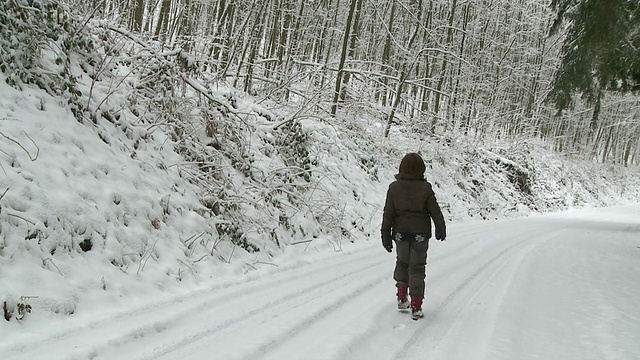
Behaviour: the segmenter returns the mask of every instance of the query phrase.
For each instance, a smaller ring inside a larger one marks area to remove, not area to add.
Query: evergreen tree
[[[556,12],[556,18],[551,28],[551,34],[557,34],[566,23],[566,35],[562,49],[561,62],[552,82],[552,88],[547,99],[554,104],[559,112],[573,106],[573,95],[579,93],[587,103],[595,107],[591,126],[596,126],[600,107],[600,102],[604,91],[633,92],[640,90],[640,0],[552,0],[551,5]]]

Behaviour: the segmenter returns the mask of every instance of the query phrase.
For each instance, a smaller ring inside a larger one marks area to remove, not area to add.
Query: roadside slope
[[[266,276],[217,284],[186,295],[156,299],[137,307],[70,324],[41,327],[28,334],[9,336],[0,346],[4,359],[70,359],[74,358],[181,359],[394,359],[432,358],[499,359],[566,359],[632,359],[640,357],[640,313],[634,303],[640,294],[639,265],[635,260],[640,250],[640,205],[592,210],[584,210],[520,219],[450,225],[449,241],[442,243],[433,241],[429,255],[425,319],[413,322],[409,316],[394,309],[392,270],[393,257],[382,250],[377,242],[362,243],[351,251],[320,255],[308,262],[289,262]]]

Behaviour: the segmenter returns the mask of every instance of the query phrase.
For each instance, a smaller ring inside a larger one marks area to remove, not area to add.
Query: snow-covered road
[[[395,257],[382,249],[378,239],[354,245],[341,252],[306,258],[285,264],[261,276],[216,284],[189,294],[150,300],[147,304],[92,318],[70,319],[45,325],[35,331],[0,339],[0,359],[224,359],[513,359],[640,359],[640,205],[603,209],[583,210],[523,219],[449,225],[448,240],[444,243],[433,241],[430,246],[424,320],[412,321],[409,315],[395,310],[393,271]]]

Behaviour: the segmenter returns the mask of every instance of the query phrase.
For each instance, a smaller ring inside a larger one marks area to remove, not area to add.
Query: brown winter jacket
[[[396,180],[388,188],[384,209],[381,229],[383,245],[390,245],[392,240],[392,234],[398,233],[409,234],[424,234],[431,235],[431,222],[432,218],[435,225],[435,234],[437,239],[442,240],[446,239],[446,230],[445,221],[432,189],[432,185],[424,179],[425,164],[419,154],[409,153],[401,161],[399,172],[396,176]]]

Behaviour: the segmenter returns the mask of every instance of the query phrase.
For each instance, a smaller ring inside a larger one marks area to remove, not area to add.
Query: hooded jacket
[[[399,233],[401,234],[426,235],[428,239],[431,235],[431,219],[435,223],[435,237],[441,240],[446,238],[446,228],[443,216],[430,183],[424,177],[425,165],[420,155],[413,153],[406,154],[400,164],[399,173],[395,176],[396,180],[388,188],[384,209],[381,230],[383,244],[391,244],[393,234]]]

